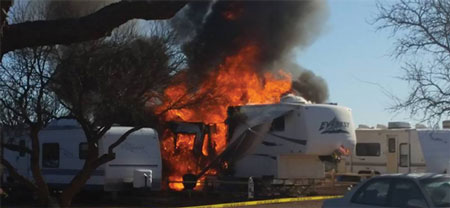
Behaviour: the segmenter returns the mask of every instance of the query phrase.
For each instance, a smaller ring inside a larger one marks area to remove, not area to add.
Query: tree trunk
[[[114,159],[114,155],[108,154],[106,154],[101,156],[101,157],[94,160],[86,161],[86,162],[83,168],[74,178],[71,182],[69,186],[65,189],[61,195],[60,200],[61,207],[70,207],[73,197],[79,192],[89,179],[92,173],[101,165],[105,163]]]
[[[59,208],[61,207],[57,198],[55,197],[50,195],[48,201],[48,205],[47,207],[55,208]]]
[[[39,158],[40,152],[39,135],[38,137],[39,129],[40,128],[32,127],[31,126],[30,136],[32,145],[32,149],[33,151],[31,155],[30,162],[31,170],[33,175],[34,181],[38,189],[38,193],[39,201],[44,204],[48,204],[50,195],[48,187],[42,175],[40,166],[39,162],[40,162]]]
[[[131,129],[124,133],[117,141],[110,145],[108,149],[108,153],[104,154],[99,157],[98,147],[97,142],[104,134],[97,135],[96,137],[89,139],[88,146],[88,157],[86,160],[82,170],[74,177],[69,186],[65,189],[63,191],[60,198],[60,203],[61,207],[70,207],[73,197],[79,192],[89,179],[91,175],[97,168],[106,163],[115,159],[114,148],[121,144],[130,134],[142,128],[142,126],[138,126]]]
[[[8,171],[10,176],[14,178],[16,180],[25,185],[30,191],[35,192],[36,192],[38,188],[36,187],[34,183],[27,178],[19,174],[13,165],[9,162],[3,158],[2,159],[2,166],[5,167]]]
[[[80,191],[82,187],[87,181],[90,177],[92,173],[95,169],[92,166],[93,161],[98,157],[98,145],[94,142],[88,142],[88,156],[81,171],[73,178],[69,186],[63,190],[63,192],[60,197],[60,201],[61,207],[70,207],[73,197]]]

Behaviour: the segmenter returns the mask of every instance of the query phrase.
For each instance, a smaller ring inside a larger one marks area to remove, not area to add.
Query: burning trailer
[[[198,160],[192,163],[198,167],[186,172],[177,181],[169,180],[170,187],[176,190],[178,186],[186,188],[186,180],[198,180],[196,185],[201,185],[205,175],[227,175],[236,179],[252,177],[259,178],[267,177],[278,179],[298,179],[325,178],[325,166],[323,161],[332,161],[335,155],[349,154],[354,148],[356,141],[351,113],[349,108],[332,104],[311,104],[301,97],[290,95],[283,96],[280,103],[272,104],[233,106],[228,107],[228,116],[225,122],[227,130],[226,137],[226,146],[222,152],[212,155],[204,154],[214,148],[208,138],[217,131],[217,124],[211,124],[174,122],[170,123],[175,149],[174,155],[182,155],[180,147],[180,139],[190,136],[188,152]],[[194,188],[194,184],[188,188]]]
[[[154,129],[144,128],[131,134],[127,140],[118,146],[115,159],[99,167],[88,181],[85,187],[112,192],[126,190],[130,187],[159,190],[167,185],[175,190],[202,188],[206,175],[230,176],[234,179],[253,177],[258,178],[266,177],[288,179],[311,178],[323,178],[325,173],[323,160],[332,160],[332,155],[348,154],[353,149],[356,142],[351,113],[349,108],[332,104],[313,104],[300,97],[289,94],[281,98],[280,103],[270,104],[228,106],[227,115],[224,123],[181,122],[168,122],[163,138],[158,138],[158,134]],[[62,119],[53,122],[40,133],[42,150],[40,157],[43,175],[51,187],[57,188],[67,185],[83,165],[87,148],[83,131],[75,121]],[[13,162],[19,173],[31,179],[29,154],[4,149],[3,157]],[[101,152],[107,151],[108,147],[131,127],[113,126],[99,143]],[[29,139],[22,137],[9,137],[6,143],[29,149]],[[5,181],[11,181],[6,173]]]
[[[315,136],[309,133],[315,131],[323,125],[324,129],[340,125],[350,133],[341,132],[318,138],[335,138],[340,141],[341,135],[353,138],[352,121],[343,119],[343,113],[332,113],[340,107],[324,104],[318,112],[330,112],[317,115],[317,118],[309,118],[313,124],[300,124],[307,114],[311,111],[316,104],[300,103],[289,105],[284,101],[280,103],[282,96],[291,93],[296,93],[315,103],[324,103],[328,98],[328,90],[325,80],[297,64],[293,58],[297,52],[308,46],[320,33],[322,23],[326,16],[326,5],[324,1],[307,0],[301,1],[219,1],[198,1],[190,3],[170,21],[171,26],[181,36],[179,40],[186,58],[186,68],[173,76],[170,84],[158,98],[158,104],[152,107],[152,111],[159,116],[161,123],[166,126],[161,133],[161,151],[164,167],[164,177],[170,189],[181,190],[186,187],[186,178],[199,182],[195,188],[200,189],[207,175],[223,175],[244,176],[239,169],[254,154],[265,154],[269,157],[260,156],[257,164],[270,159],[270,169],[277,170],[279,166],[273,163],[282,151],[285,154],[314,155],[315,159],[322,154],[328,155],[338,148],[351,148],[351,144],[340,143],[336,146],[334,141],[329,144],[331,151],[313,151],[315,144]],[[271,123],[285,118],[286,132],[274,130]],[[296,129],[300,125],[309,132],[296,133],[292,128]],[[264,149],[264,144],[274,144],[275,153],[270,149]],[[281,135],[289,140],[278,141],[272,134]],[[265,174],[281,177],[272,171]],[[298,119],[293,115],[300,113]]]

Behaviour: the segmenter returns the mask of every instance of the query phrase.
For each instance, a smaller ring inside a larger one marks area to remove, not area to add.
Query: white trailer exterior
[[[421,147],[424,157],[426,164],[427,172],[442,173],[450,173],[450,129],[444,129],[440,130],[418,130],[418,134]]]
[[[401,128],[393,129],[376,129],[360,128],[356,130],[357,145],[354,152],[339,164],[338,172],[343,173],[368,174],[403,173],[421,173],[425,172],[444,173],[448,172],[450,157],[450,130],[446,129],[441,130]]]
[[[416,129],[357,129],[356,132],[357,142],[355,150],[351,155],[347,164],[350,168],[349,172],[361,174],[370,174],[372,171],[377,174],[394,173],[424,172],[426,171],[424,158]]]
[[[130,134],[126,140],[114,149],[117,158],[102,165],[96,170],[93,173],[85,186],[86,189],[92,189],[108,191],[115,191],[124,190],[130,188],[144,188],[144,186],[153,190],[161,190],[162,165],[158,135],[156,131],[150,128],[143,128]],[[86,139],[83,131],[76,123],[59,120],[52,123],[39,133],[41,150],[40,157],[40,164],[43,176],[48,184],[54,188],[61,188],[68,184],[83,166],[87,148]],[[28,178],[32,179],[29,154],[9,150],[4,147],[3,157],[16,167],[19,173]],[[108,147],[113,143],[122,135],[133,127],[125,127],[113,126],[99,141],[99,156],[108,151]],[[29,139],[24,136],[19,137],[9,137],[5,142],[11,144],[21,145],[30,148]],[[12,179],[5,174],[6,183]]]
[[[318,156],[329,156],[341,150],[352,151],[356,142],[350,108],[329,104],[312,104],[304,102],[300,99],[291,97],[278,104],[262,105],[250,105],[235,107],[238,115],[245,115],[246,120],[239,123],[233,132],[231,139],[230,146],[235,142],[241,145],[233,152],[234,158],[232,164],[236,177],[261,177],[268,176],[276,178],[323,178],[325,173],[324,163],[320,160]]]

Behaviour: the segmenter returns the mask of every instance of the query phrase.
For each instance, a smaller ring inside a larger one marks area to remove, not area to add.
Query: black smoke
[[[315,103],[324,103],[328,98],[328,88],[326,83],[324,79],[316,75],[311,71],[307,70],[305,70],[299,75],[297,79],[294,79],[292,85],[292,89],[296,91],[299,95]]]
[[[226,0],[192,1],[170,21],[172,27],[178,34],[178,39],[188,60],[188,75],[191,76],[192,84],[199,83],[194,80],[201,81],[205,74],[216,69],[218,65],[223,63],[226,57],[236,54],[244,47],[250,44],[256,45],[259,49],[259,55],[255,63],[255,68],[262,71],[283,69],[294,73],[293,88],[307,99],[316,102],[324,102],[328,97],[328,90],[325,81],[313,73],[294,64],[292,60],[295,52],[308,46],[320,34],[326,15],[326,6],[324,0],[287,0],[271,1],[265,0],[261,1],[249,0],[234,1]],[[79,0],[47,0],[46,19],[54,19],[72,17],[77,17],[89,14],[104,6],[118,0],[99,0],[95,1]]]
[[[171,21],[173,28],[177,31],[181,41],[183,41],[183,49],[188,61],[188,71],[193,80],[201,80],[203,76],[211,70],[217,69],[219,65],[223,63],[226,57],[237,54],[244,46],[256,45],[260,49],[254,67],[262,71],[278,69],[282,66],[291,65],[294,52],[307,46],[317,37],[321,30],[326,12],[324,2],[315,0],[287,1],[255,1],[251,0],[241,1],[218,0],[216,1],[199,1],[191,3]],[[305,83],[300,86],[306,88],[312,87],[309,94],[318,93],[320,98],[313,101],[324,101],[328,95],[326,85],[314,83],[317,81],[324,82],[305,70],[300,73],[305,73],[300,80]],[[312,92],[315,90],[324,90],[327,92]],[[311,100],[311,96],[304,97]],[[325,87],[315,87],[320,85]],[[293,69],[284,69],[288,71]]]

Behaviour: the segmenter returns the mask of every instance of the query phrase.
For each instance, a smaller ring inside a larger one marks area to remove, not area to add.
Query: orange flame
[[[208,124],[215,124],[215,130],[203,140],[202,152],[204,157],[219,154],[226,148],[226,137],[227,127],[224,122],[227,117],[227,107],[232,106],[243,105],[251,103],[256,104],[279,103],[281,95],[287,92],[291,89],[291,78],[289,74],[280,70],[275,73],[266,72],[260,75],[254,67],[258,56],[258,49],[255,45],[250,45],[243,48],[238,54],[226,58],[224,64],[220,65],[219,69],[208,74],[206,79],[195,92],[190,93],[185,82],[168,87],[165,91],[165,99],[162,105],[157,108],[156,113],[160,113],[167,109],[174,108],[163,113],[163,121],[201,122]],[[208,163],[208,159],[197,158],[192,151],[194,145],[195,135],[181,134],[175,135],[167,129],[163,134],[162,147],[162,153],[165,163],[169,171],[168,176],[169,181],[182,181],[182,176],[187,173],[196,174]],[[183,184],[179,183],[169,183],[169,187],[175,190],[179,190],[183,189]],[[208,152],[207,144],[212,144],[212,149],[216,152]],[[216,174],[217,170],[210,170],[206,174]]]

